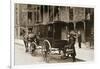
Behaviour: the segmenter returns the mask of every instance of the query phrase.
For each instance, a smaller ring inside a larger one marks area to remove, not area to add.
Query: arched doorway
[[[74,25],[71,21],[68,25],[69,29],[69,32],[73,30],[74,30]]]
[[[32,26],[28,26],[28,33],[33,32],[33,27]]]

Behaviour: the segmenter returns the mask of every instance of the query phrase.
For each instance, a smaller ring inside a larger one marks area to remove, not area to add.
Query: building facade
[[[82,42],[84,42],[89,41],[91,33],[93,33],[94,29],[94,9],[92,8],[78,7],[62,6],[58,6],[44,5],[40,5],[24,4],[15,4],[15,37],[17,38],[21,38],[22,35],[24,31],[26,32],[31,31],[35,31],[33,32],[37,31],[34,29],[37,29],[33,26],[36,24],[45,24],[49,22],[56,21],[64,21],[68,23],[69,23],[69,29],[70,27],[69,31],[73,30],[78,31],[80,31],[82,36]]]

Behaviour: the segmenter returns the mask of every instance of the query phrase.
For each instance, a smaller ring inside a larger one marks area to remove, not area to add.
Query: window
[[[49,21],[53,22],[51,21],[53,21],[53,17],[54,11],[52,6],[49,6]]]
[[[32,12],[28,12],[28,19],[32,20]]]
[[[32,8],[32,5],[28,4],[30,5],[27,5],[27,8],[30,9]]]
[[[86,8],[85,10],[85,14],[86,20],[90,20],[90,8]]]
[[[69,19],[72,20],[73,20],[73,8],[71,7],[69,7]]]
[[[53,37],[53,26],[48,26],[48,37]]]
[[[37,22],[39,22],[39,7],[37,7],[37,16],[36,19],[37,17]]]
[[[34,15],[34,19],[36,23],[40,23],[41,22],[43,18],[42,19],[43,15],[41,12],[41,7],[39,6],[37,6],[33,9],[35,10]]]
[[[59,11],[60,7],[59,6],[55,6],[54,9],[54,17],[58,18],[56,19],[59,20]]]

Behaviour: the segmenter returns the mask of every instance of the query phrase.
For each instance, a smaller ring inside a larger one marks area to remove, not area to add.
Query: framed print
[[[77,4],[71,4],[64,1],[60,2],[54,1],[55,2],[50,2],[50,0],[46,1],[41,1],[29,0],[31,1],[25,0],[11,0],[11,38],[12,36],[11,43],[11,66],[12,68],[21,67],[25,66],[25,68],[29,67],[29,68],[35,65],[49,65],[56,64],[56,66],[62,64],[60,65],[67,64],[84,63],[93,62],[94,60],[94,16],[95,8],[93,5],[89,5],[89,6],[85,4],[80,5],[79,3]],[[57,0],[59,1],[61,0]]]

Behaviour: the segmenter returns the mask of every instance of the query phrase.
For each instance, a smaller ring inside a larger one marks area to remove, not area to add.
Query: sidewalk
[[[81,59],[85,61],[94,61],[94,49],[92,49],[88,46],[87,45],[87,44],[82,43],[82,48],[80,48],[78,47],[78,43],[76,43],[75,47],[77,55],[76,54],[76,58]]]
[[[24,44],[23,40],[19,39],[15,39],[15,42],[13,43],[20,45],[20,46],[24,46]]]
[[[94,59],[94,49],[89,48],[88,44],[82,43],[82,48],[80,48],[78,47],[78,43],[76,41],[75,47],[77,56],[76,54],[76,58],[81,59],[85,61],[93,61]],[[15,39],[15,44],[17,44],[21,46],[24,46],[24,44],[23,40]]]

